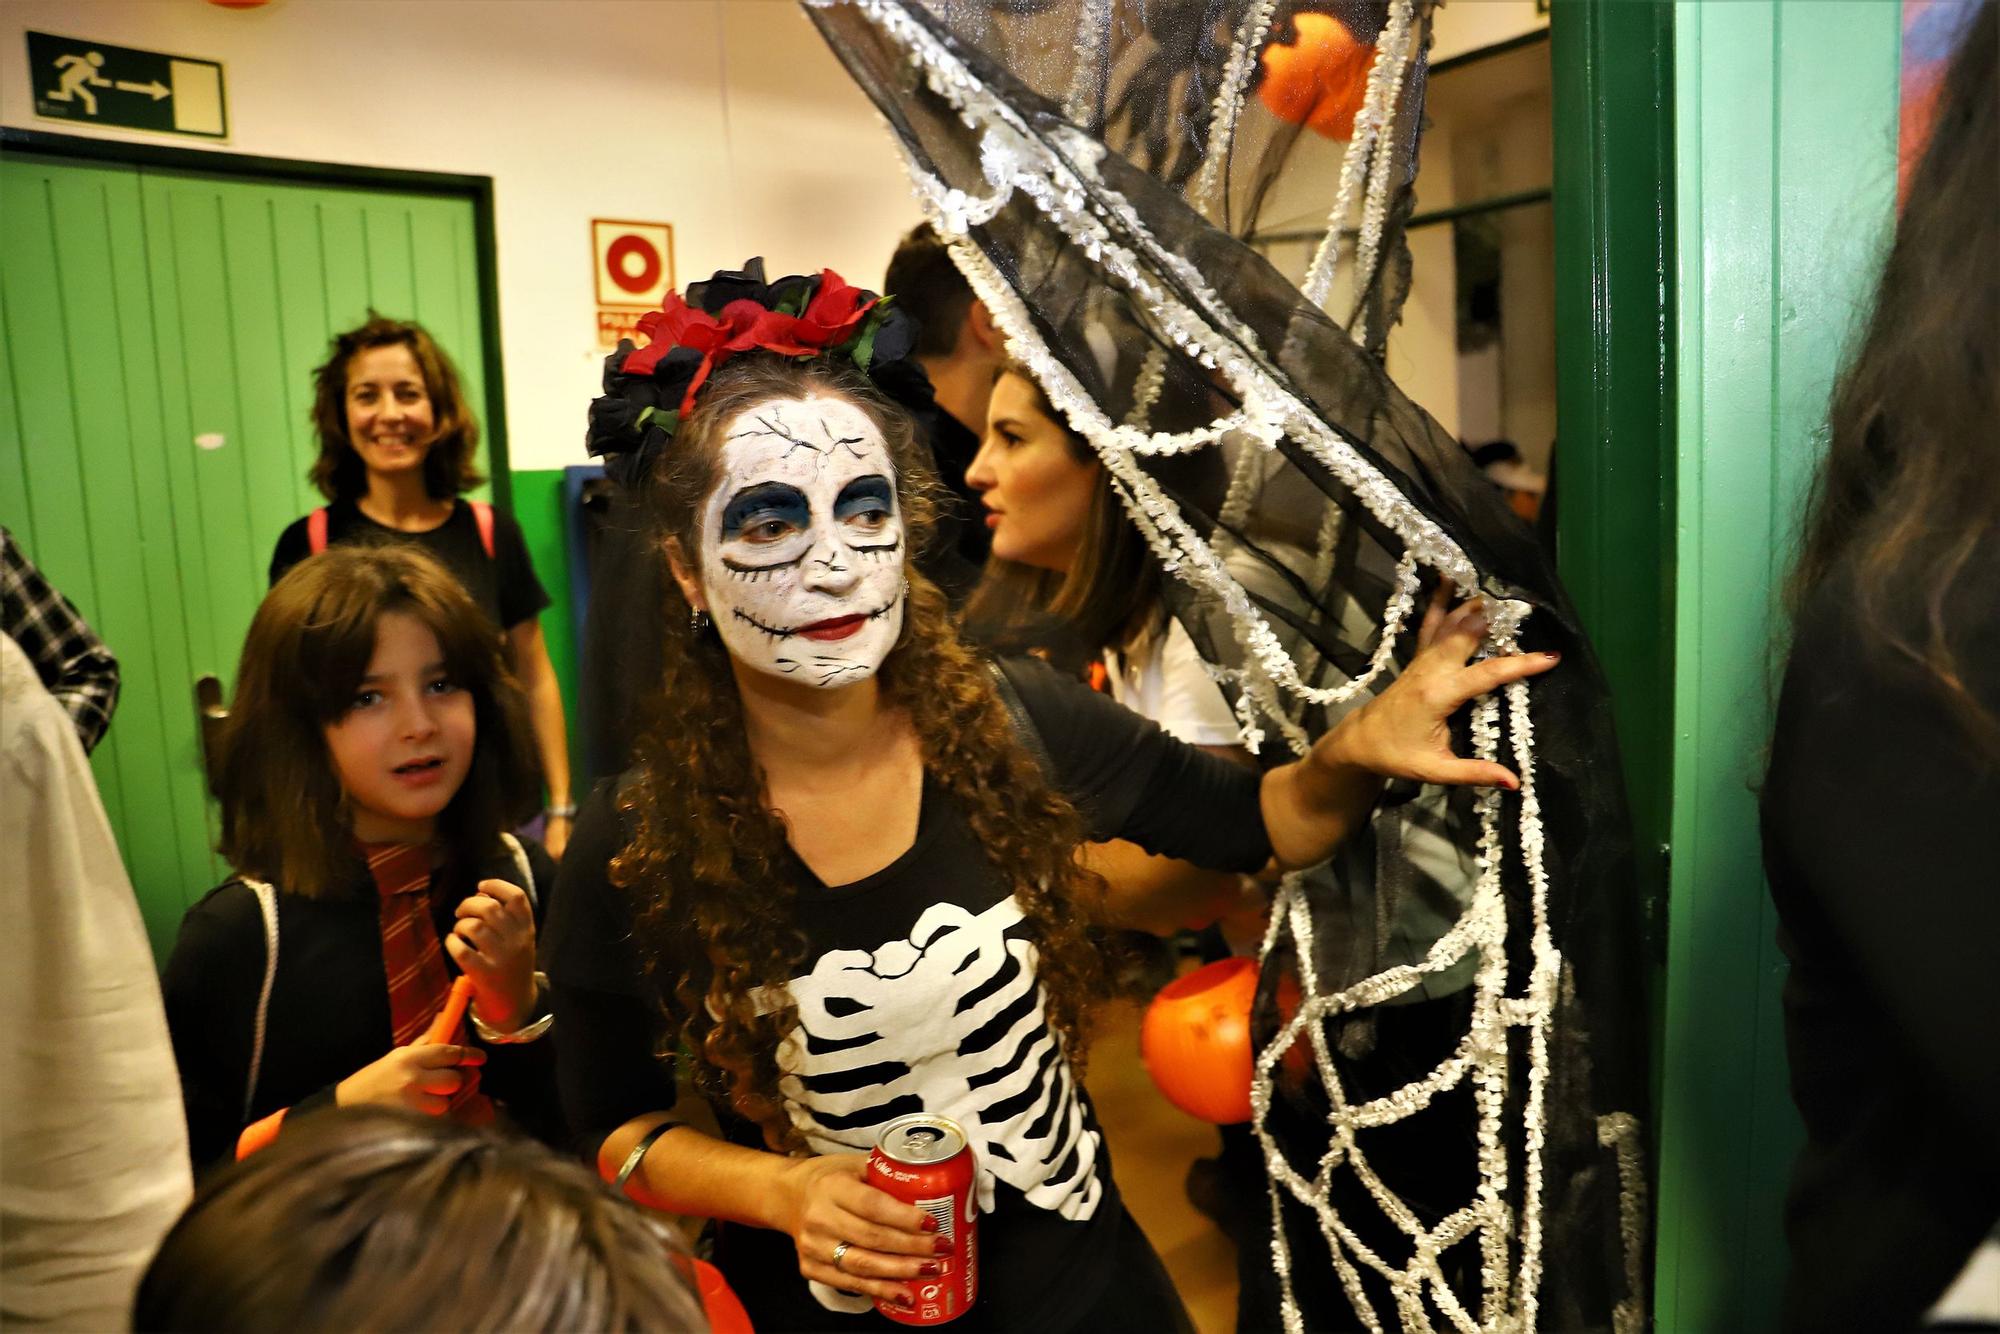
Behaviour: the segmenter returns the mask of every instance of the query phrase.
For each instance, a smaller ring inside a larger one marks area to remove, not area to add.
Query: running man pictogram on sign
[[[222,67],[218,62],[30,31],[26,35],[37,117],[148,131],[227,138],[227,120]]]

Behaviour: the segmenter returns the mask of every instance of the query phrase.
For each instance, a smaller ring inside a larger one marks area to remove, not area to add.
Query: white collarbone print
[[[975,1153],[980,1207],[990,1212],[996,1178],[1022,1192],[1030,1203],[1076,1222],[1092,1217],[1102,1196],[1099,1135],[1088,1125],[1070,1068],[1047,1021],[1043,993],[1035,974],[1035,949],[1022,933],[1022,911],[1012,895],[978,914],[948,902],[927,908],[906,937],[874,949],[831,951],[819,957],[810,973],[787,984],[800,1020],[780,1049],[781,1088],[794,1124],[817,1153],[867,1151],[881,1126],[899,1116],[921,1110],[950,1117],[964,1128]]]
[[[702,583],[716,627],[731,654],[750,668],[832,689],[862,681],[874,673],[900,636],[906,593],[904,524],[896,501],[895,470],[879,429],[861,409],[841,398],[774,399],[745,409],[727,429],[722,447],[723,478],[708,502],[702,529]]]

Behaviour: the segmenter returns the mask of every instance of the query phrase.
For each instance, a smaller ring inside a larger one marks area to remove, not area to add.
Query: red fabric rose
[[[738,352],[762,349],[789,356],[809,356],[843,343],[852,336],[878,298],[851,286],[831,270],[823,270],[819,290],[798,317],[769,309],[748,297],[728,302],[716,316],[690,306],[678,293],[668,293],[660,310],[641,317],[637,329],[651,340],[648,345],[629,354],[621,369],[626,375],[651,375],[660,360],[677,347],[685,347],[703,354],[683,396],[679,411],[686,413],[711,372]]]
[[[819,289],[800,317],[800,323],[814,330],[820,347],[833,346],[845,341],[861,323],[878,299],[872,294],[849,285],[838,275],[829,269],[823,270]]]
[[[638,320],[636,328],[650,339],[649,344],[632,352],[621,367],[623,373],[642,376],[651,374],[659,360],[677,346],[685,346],[707,353],[720,346],[727,335],[722,324],[712,316],[689,306],[678,292],[668,292],[660,310],[647,313]]]

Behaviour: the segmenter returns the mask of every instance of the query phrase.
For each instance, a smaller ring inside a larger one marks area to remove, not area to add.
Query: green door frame
[[[1638,887],[1646,905],[1651,958],[1664,964],[1671,756],[1672,618],[1674,603],[1674,256],[1673,29],[1669,5],[1578,1],[1553,7],[1551,33],[1558,418],[1561,440],[1555,457],[1559,567],[1611,683],[1633,817]]]
[[[149,168],[320,185],[344,186],[465,199],[473,207],[476,269],[481,311],[481,355],[488,400],[482,422],[493,500],[504,509],[513,509],[501,343],[493,182],[490,176],[419,171],[258,156],[0,127],[0,154],[11,151],[145,169]]]
[[[1894,201],[1900,5],[1793,0],[1564,0],[1552,12],[1557,268],[1559,562],[1614,688],[1653,947],[1655,1216],[1654,1317],[1660,1330],[1773,1329],[1785,1265],[1780,1208],[1798,1131],[1787,1088],[1779,994],[1785,969],[1762,876],[1754,790],[1769,729],[1782,617],[1776,605],[1801,495],[1817,454],[1830,384],[1879,259]]]
[[[1669,4],[1576,0],[1551,7],[1551,51],[1558,447],[1555,458],[1558,564],[1611,685],[1633,824],[1635,891],[1643,902],[1649,969],[1642,979],[1650,1000],[1653,1109],[1646,1128],[1651,1161],[1659,1165],[1670,830],[1672,814],[1675,569],[1675,208],[1673,12]]]

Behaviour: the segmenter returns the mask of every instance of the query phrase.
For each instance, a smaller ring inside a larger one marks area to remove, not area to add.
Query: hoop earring
[[[690,614],[689,621],[689,627],[691,635],[698,638],[706,634],[712,627],[712,619],[705,610],[693,609]]]

